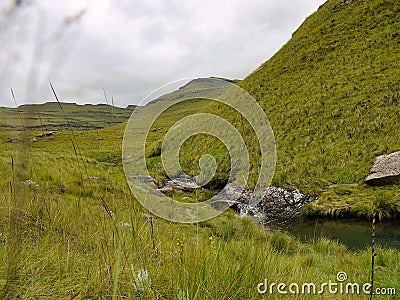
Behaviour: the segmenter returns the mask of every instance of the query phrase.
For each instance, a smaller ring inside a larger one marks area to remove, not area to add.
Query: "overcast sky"
[[[314,12],[326,0],[241,0],[237,1],[199,0],[141,0],[31,0],[15,6],[19,1],[1,0],[0,9],[0,106],[14,106],[9,87],[14,89],[18,104],[54,101],[48,81],[51,80],[61,101],[84,103],[104,103],[103,87],[110,98],[114,97],[116,105],[121,106],[138,103],[153,90],[169,82],[192,77],[216,76],[229,78],[242,79],[275,53],[287,41],[308,15]]]

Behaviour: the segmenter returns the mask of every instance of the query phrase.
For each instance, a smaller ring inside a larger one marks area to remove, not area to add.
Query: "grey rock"
[[[374,164],[369,174],[365,179],[365,183],[372,185],[381,185],[396,184],[400,184],[400,150],[387,155],[382,155],[375,158]]]
[[[254,200],[252,191],[244,190],[237,199],[232,207],[236,211],[242,216],[248,215],[254,218],[263,225],[273,222],[284,220],[286,222],[301,218],[301,210],[305,204],[314,200],[311,196],[305,195],[297,190],[288,190],[278,187],[271,186],[265,189],[260,198]],[[232,193],[226,193],[226,197],[233,195],[238,196],[239,190],[231,187]],[[255,205],[252,203],[258,203]]]
[[[185,191],[192,191],[201,188],[191,177],[179,177],[173,179],[166,182],[163,188],[160,189],[160,191],[167,191],[175,189]]]
[[[175,189],[171,186],[165,186],[163,187],[158,189],[158,191],[163,192],[169,192],[174,190]]]
[[[13,139],[9,139],[9,143],[14,144],[20,143],[21,141],[22,140],[15,138],[11,138]]]
[[[278,187],[268,187],[261,196],[261,200],[260,204],[267,217],[272,218],[286,220],[295,219],[301,217],[301,210],[305,204],[310,202],[313,200],[312,197],[303,194],[297,190],[288,190]]]
[[[221,192],[220,195],[225,198],[232,201],[237,201],[249,203],[251,196],[251,192],[244,189],[229,182]]]
[[[252,192],[244,189],[229,182],[222,191],[212,199],[211,205],[216,209],[220,210],[226,209],[226,205],[231,206],[235,211],[239,212],[241,216],[250,215],[250,206],[251,208],[250,200]]]
[[[24,185],[31,186],[29,185],[34,186],[38,186],[38,184],[30,179],[28,179],[22,182]]]

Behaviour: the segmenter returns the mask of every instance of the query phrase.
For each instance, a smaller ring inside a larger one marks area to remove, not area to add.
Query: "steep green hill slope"
[[[357,0],[349,1],[329,1],[305,21],[303,25],[294,33],[292,39],[273,57],[244,80],[240,85],[257,99],[269,117],[275,132],[279,158],[276,181],[281,184],[298,186],[304,189],[308,186],[325,186],[330,184],[360,182],[367,173],[375,156],[381,154],[400,149],[399,131],[400,127],[400,12],[400,2],[380,0],[368,1]]]
[[[378,201],[381,215],[398,215],[400,204],[400,193],[398,187],[377,188],[330,186],[337,184],[362,183],[372,164],[375,156],[400,149],[400,2],[380,0],[366,1],[358,0],[348,1],[329,1],[310,17],[304,23],[293,35],[292,39],[273,57],[244,80],[240,85],[257,99],[269,117],[275,132],[279,156],[275,183],[283,186],[298,187],[307,192],[323,193],[320,200],[310,208],[309,213],[328,215],[342,215],[349,214],[370,215],[371,201]]]
[[[298,188],[304,192],[321,196],[320,200],[307,211],[312,214],[343,215],[347,214],[370,215],[373,201],[377,199],[383,204],[386,216],[397,214],[400,210],[400,192],[398,187],[372,188],[361,185],[373,162],[374,157],[400,149],[400,2],[383,0],[329,0],[304,22],[284,47],[269,60],[238,84],[254,96],[269,117],[276,139],[278,158],[276,172],[273,184],[289,188]],[[211,138],[198,136],[187,142],[182,149],[182,164],[196,172],[198,159],[205,148],[214,149],[216,144]],[[233,122],[249,144],[254,145],[254,134],[230,108],[215,104],[211,111]],[[223,173],[229,172],[230,161],[219,159],[223,164],[219,170]],[[257,147],[250,146],[253,163],[257,158]],[[249,187],[254,185],[255,179],[254,175],[249,181]],[[215,153],[223,155],[224,151],[210,150]],[[342,186],[355,183],[360,185]],[[198,153],[192,149],[201,149]]]

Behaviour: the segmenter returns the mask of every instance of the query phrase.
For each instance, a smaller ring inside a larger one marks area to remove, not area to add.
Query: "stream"
[[[311,242],[316,238],[325,237],[334,240],[336,240],[353,250],[364,249],[371,246],[371,222],[357,219],[342,219],[338,220],[324,219],[306,219],[283,224],[270,224],[273,229],[286,232],[304,242]],[[385,248],[393,248],[400,249],[400,221],[385,221],[376,223],[375,243],[378,245]]]

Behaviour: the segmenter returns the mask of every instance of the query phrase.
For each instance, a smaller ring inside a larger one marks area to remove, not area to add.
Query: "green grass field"
[[[121,138],[123,134],[123,126],[99,130],[71,131],[58,131],[51,140],[42,139],[35,143],[13,144],[8,142],[9,136],[17,134],[28,139],[37,132],[20,132],[0,131],[1,167],[0,256],[0,288],[5,299],[110,299],[261,299],[256,286],[267,277],[270,282],[314,282],[319,283],[335,279],[336,273],[343,271],[347,273],[352,282],[368,283],[370,275],[370,249],[359,251],[350,251],[336,242],[325,239],[315,241],[311,244],[304,244],[284,234],[267,232],[257,227],[251,219],[239,217],[230,211],[211,221],[193,225],[173,224],[157,218],[153,220],[131,195],[125,180],[120,159]],[[375,285],[381,287],[393,287],[399,290],[400,256],[397,250],[378,249]],[[138,274],[141,269],[146,270],[150,280],[141,280]],[[299,295],[296,299],[315,299],[314,295]],[[347,299],[347,295],[335,295],[334,299]],[[105,136],[106,140],[98,140],[98,136]],[[279,295],[272,295],[272,299],[279,299]]]

